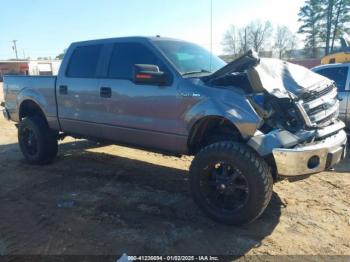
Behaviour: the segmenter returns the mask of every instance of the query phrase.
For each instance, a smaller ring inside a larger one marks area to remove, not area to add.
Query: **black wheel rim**
[[[234,212],[240,209],[247,203],[249,196],[249,190],[248,183],[245,177],[240,170],[229,164],[221,161],[216,163],[211,164],[206,170],[208,171],[206,175],[201,176],[200,186],[201,192],[205,198],[208,204],[211,208],[218,209],[225,212]]]
[[[22,144],[26,152],[30,155],[36,155],[38,150],[38,143],[36,135],[33,130],[29,129],[30,128],[25,128],[22,133]]]

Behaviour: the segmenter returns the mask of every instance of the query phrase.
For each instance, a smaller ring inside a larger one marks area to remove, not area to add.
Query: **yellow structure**
[[[350,62],[350,48],[349,41],[344,37],[340,37],[341,47],[340,49],[330,54],[329,54],[322,58],[321,63],[322,65],[325,64],[341,63],[345,63]]]
[[[339,52],[331,54],[330,54],[322,58],[321,63],[322,65],[325,64],[339,63],[343,63],[350,62],[350,52]]]

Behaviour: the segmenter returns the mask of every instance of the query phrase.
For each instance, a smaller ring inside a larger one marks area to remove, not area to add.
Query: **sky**
[[[177,38],[197,43],[210,50],[210,0],[14,0],[8,1],[2,0],[1,4],[0,27],[0,59],[7,59],[15,57],[12,47],[11,40],[17,40],[19,58],[28,57],[34,59],[38,57],[55,57],[69,46],[71,42],[84,40],[136,35],[151,36],[158,35]],[[297,13],[305,0],[212,0],[213,6],[213,52],[218,55],[223,53],[221,44],[224,33],[231,24],[239,27],[248,23],[252,20],[258,19],[262,21],[269,20],[275,25],[286,25],[294,32],[298,30]]]

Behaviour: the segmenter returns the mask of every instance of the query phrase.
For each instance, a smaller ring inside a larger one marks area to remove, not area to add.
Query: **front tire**
[[[230,141],[225,141],[212,144],[201,150],[195,157],[190,168],[190,186],[192,195],[195,202],[205,214],[214,220],[225,224],[238,225],[251,223],[261,215],[270,201],[272,193],[273,181],[270,169],[264,160],[251,149],[243,144]]]
[[[42,165],[50,163],[56,157],[58,150],[58,144],[57,137],[56,133],[50,130],[44,118],[37,116],[33,116],[24,119],[20,122],[18,130],[18,139],[21,151],[24,156],[26,160],[29,164],[33,164]]]

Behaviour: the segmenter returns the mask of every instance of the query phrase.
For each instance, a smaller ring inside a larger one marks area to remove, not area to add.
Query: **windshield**
[[[163,52],[176,68],[182,75],[186,75],[200,73],[211,73],[216,71],[227,64],[222,60],[205,49],[197,45],[191,43],[178,41],[167,41],[164,40],[160,41],[153,41]]]

